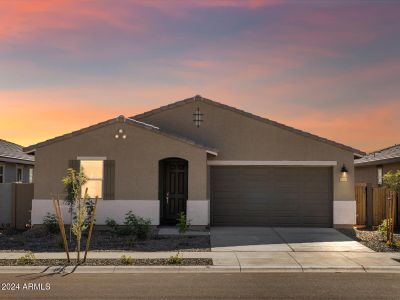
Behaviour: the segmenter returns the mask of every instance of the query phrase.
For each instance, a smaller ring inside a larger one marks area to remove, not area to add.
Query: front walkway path
[[[80,270],[94,272],[96,271],[109,273],[118,271],[135,272],[163,272],[167,271],[204,272],[294,272],[308,272],[312,271],[323,272],[400,272],[400,263],[394,259],[400,260],[400,253],[352,252],[290,252],[268,251],[245,252],[245,251],[231,252],[179,252],[183,258],[209,258],[213,259],[213,266],[201,267],[202,266],[187,267],[171,266],[149,267],[145,266],[135,267],[115,267],[111,266],[101,267],[79,267]],[[146,258],[167,258],[177,253],[175,252],[89,252],[88,259],[100,258],[115,259],[120,259],[122,255],[130,256],[135,259]],[[65,253],[60,252],[56,253],[35,253],[36,259],[57,259],[66,258]],[[0,259],[15,259],[20,257],[26,253],[12,253],[0,252]],[[17,270],[26,270],[26,267],[0,267],[0,272],[7,272],[11,273]],[[41,269],[36,267],[27,267],[30,271]],[[71,258],[75,258],[75,253],[71,254]]]

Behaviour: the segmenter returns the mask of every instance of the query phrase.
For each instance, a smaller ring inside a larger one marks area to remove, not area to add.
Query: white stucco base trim
[[[136,215],[145,218],[149,218],[153,225],[160,225],[160,205],[159,200],[100,200],[98,203],[96,217],[96,224],[100,225],[104,225],[107,218],[114,219],[119,224],[123,223],[126,214],[130,209]],[[48,200],[32,199],[32,211],[31,216],[32,224],[43,224],[43,218],[48,212],[55,213],[52,200]],[[64,218],[65,224],[70,224],[70,217],[68,211],[68,207],[64,205],[61,206]]]
[[[334,201],[333,204],[333,221],[334,225],[352,225],[356,223],[356,202],[354,201]]]
[[[190,220],[190,224],[193,225],[203,225],[205,226],[209,224],[209,200],[188,200],[187,203],[187,219]]]

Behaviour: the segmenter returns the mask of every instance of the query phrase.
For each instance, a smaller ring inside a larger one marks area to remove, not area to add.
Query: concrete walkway
[[[394,259],[400,260],[400,253],[353,252],[296,252],[262,251],[250,252],[241,251],[237,252],[180,252],[182,258],[211,258],[213,261],[213,266],[195,266],[191,267],[175,266],[148,266],[115,267],[111,266],[101,267],[77,267],[83,272],[158,272],[314,272],[400,272],[400,263]],[[175,252],[90,252],[88,258],[97,258],[120,259],[122,255],[130,256],[135,259],[146,258],[167,258],[177,253]],[[0,267],[0,272],[13,272],[41,270],[43,271],[44,267]],[[59,252],[57,253],[35,253],[36,259],[54,259],[66,258],[64,253]],[[0,252],[0,259],[13,259],[21,257],[25,253],[12,253]],[[48,270],[58,269],[53,267]],[[75,258],[75,253],[71,255]]]
[[[346,251],[353,252],[372,252],[374,251],[332,228],[283,228],[261,227],[212,227],[210,236],[212,251],[222,252],[231,251],[238,252],[242,251],[247,252],[260,251],[283,252],[322,252],[342,252]]]

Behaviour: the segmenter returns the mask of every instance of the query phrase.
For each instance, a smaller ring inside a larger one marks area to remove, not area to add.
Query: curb
[[[67,274],[71,273],[84,274],[97,273],[101,274],[124,273],[128,274],[131,273],[240,273],[264,273],[268,272],[273,273],[286,273],[290,272],[301,273],[319,272],[320,273],[400,273],[400,266],[389,266],[381,267],[377,266],[367,267],[337,267],[322,267],[318,266],[300,267],[252,267],[226,266],[80,266],[76,267],[72,266],[63,267],[33,266],[0,266],[0,274],[26,273],[31,274]]]

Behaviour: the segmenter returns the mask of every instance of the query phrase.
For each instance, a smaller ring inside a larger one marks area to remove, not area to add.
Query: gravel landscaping
[[[350,228],[352,229],[339,229],[339,231],[343,233],[364,245],[377,252],[400,252],[400,247],[390,247],[387,245],[385,240],[380,232],[375,230]],[[395,233],[394,236],[395,242],[400,243],[400,233]]]
[[[212,265],[212,259],[208,258],[182,258],[177,262],[173,263],[168,259],[133,259],[130,265],[137,266],[164,266],[169,265],[192,266],[203,266]],[[68,263],[67,259],[37,259],[28,263],[21,263],[16,259],[0,259],[0,266],[65,266],[76,266],[76,260],[72,260]],[[81,263],[78,265],[85,266],[128,266],[122,262],[122,260],[116,259],[88,259],[85,263]]]
[[[91,244],[91,251],[120,251],[122,250],[152,252],[153,251],[177,251],[179,250],[189,252],[206,252],[210,251],[210,240],[209,236],[162,236],[154,235],[143,241],[137,240],[132,236],[123,236],[107,230],[98,230],[93,233]],[[59,234],[49,234],[46,229],[42,227],[37,227],[26,231],[4,230],[0,232],[0,251],[13,251],[52,252],[62,252],[64,248]],[[81,244],[83,250],[87,239],[83,236]],[[75,249],[74,242],[69,249]]]

